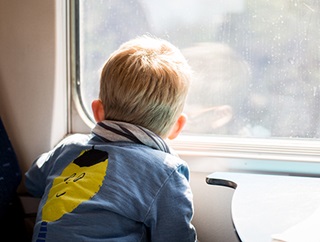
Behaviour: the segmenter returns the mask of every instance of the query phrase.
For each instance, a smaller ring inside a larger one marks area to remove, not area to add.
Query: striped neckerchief
[[[110,142],[123,141],[135,143],[139,144],[143,144],[152,148],[168,153],[172,154],[172,152],[164,140],[160,137],[154,133],[147,129],[140,126],[124,122],[107,120],[97,123],[93,129],[92,128],[92,133],[96,135],[106,142]]]

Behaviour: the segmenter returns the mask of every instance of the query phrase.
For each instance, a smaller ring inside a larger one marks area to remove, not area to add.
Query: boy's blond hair
[[[183,110],[189,86],[191,70],[186,60],[178,48],[171,44],[167,41],[149,36],[142,36],[122,44],[119,49],[112,53],[102,69],[100,83],[100,92],[99,97],[103,104],[105,113],[105,119],[111,120],[122,121],[138,125],[148,129],[161,136],[166,136]]]

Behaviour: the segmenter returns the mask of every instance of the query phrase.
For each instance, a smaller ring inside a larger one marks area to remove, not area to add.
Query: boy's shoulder
[[[61,140],[55,147],[55,149],[60,148],[64,146],[73,146],[71,145],[81,146],[86,145],[89,141],[92,135],[86,134],[74,133],[76,134],[72,134],[68,135]]]
[[[136,153],[141,155],[140,157],[150,163],[149,167],[153,166],[157,168],[155,169],[160,169],[161,165],[164,169],[175,170],[189,170],[187,162],[181,158],[179,156],[174,150],[170,149],[170,153],[166,153],[158,150],[152,149],[149,147],[143,146],[136,150]]]

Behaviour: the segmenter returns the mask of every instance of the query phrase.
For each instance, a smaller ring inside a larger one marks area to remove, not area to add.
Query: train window
[[[207,0],[106,0],[92,1],[81,0],[75,1],[77,70],[77,79],[75,83],[82,109],[92,124],[91,100],[98,97],[99,79],[99,71],[109,54],[125,41],[142,34],[151,34],[168,40],[179,47],[188,60],[195,72],[184,113],[188,114],[188,122],[179,141],[205,141],[220,140],[228,139],[228,145],[237,144],[236,147],[247,142],[270,147],[275,144],[293,144],[293,150],[298,147],[312,145],[320,139],[320,34],[318,30],[320,26],[320,2],[312,0],[283,0],[279,1],[233,0],[221,0],[217,1]]]

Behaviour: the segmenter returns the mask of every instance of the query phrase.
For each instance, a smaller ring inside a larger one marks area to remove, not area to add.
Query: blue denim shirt
[[[180,241],[197,241],[196,231],[191,222],[193,215],[193,200],[192,193],[189,183],[189,170],[186,162],[174,155],[141,143],[118,139],[108,142],[99,135],[84,135],[76,134],[65,139],[51,151],[44,154],[36,160],[26,174],[26,187],[31,194],[37,197],[42,197],[39,207],[34,232],[33,241],[41,242],[74,241],[131,241]]]

